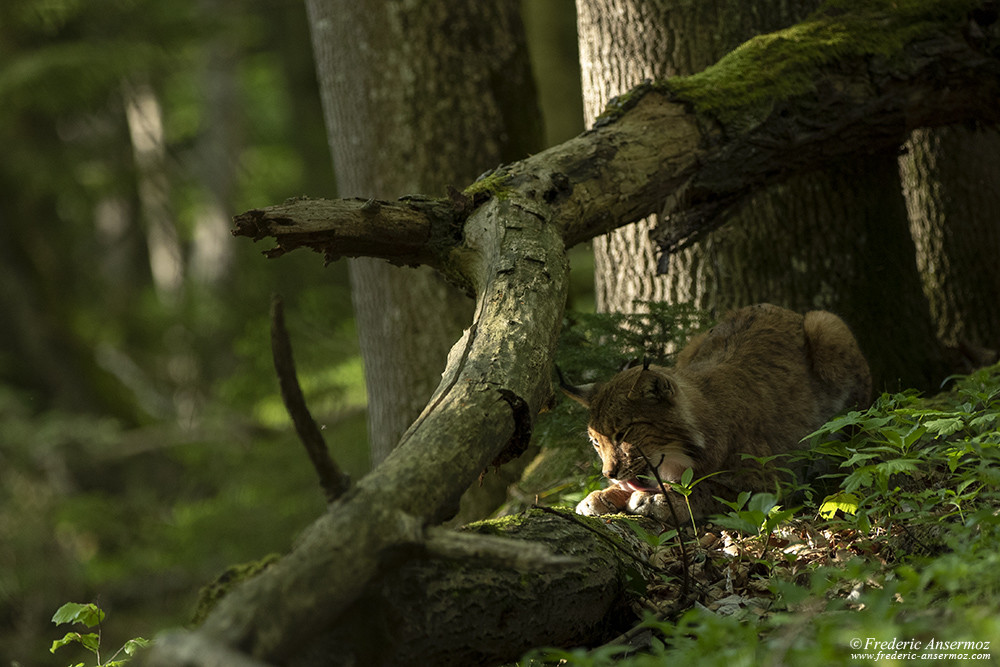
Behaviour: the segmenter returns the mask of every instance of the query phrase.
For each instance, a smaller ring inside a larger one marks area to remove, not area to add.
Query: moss
[[[512,189],[506,185],[510,175],[505,169],[497,169],[483,176],[473,183],[463,191],[464,195],[472,199],[476,205],[486,198],[506,199],[509,195]]]
[[[815,84],[815,69],[841,60],[871,57],[887,59],[890,65],[902,63],[902,49],[908,43],[960,22],[974,4],[969,0],[832,0],[802,22],[786,29],[756,37],[738,47],[714,65],[695,75],[673,79],[665,87],[681,100],[691,102],[699,113],[708,114],[728,126],[750,127],[767,117],[777,102],[813,91]]]
[[[527,517],[530,512],[515,514],[469,523],[462,529],[484,535],[503,536],[514,529],[525,523]],[[532,510],[532,512],[541,513],[541,510]]]
[[[195,627],[201,624],[222,598],[235,586],[242,582],[255,577],[281,558],[280,554],[270,554],[261,559],[232,566],[214,580],[201,589],[195,610],[192,616],[191,625]]]

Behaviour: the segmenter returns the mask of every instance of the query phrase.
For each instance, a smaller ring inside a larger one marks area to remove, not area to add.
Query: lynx
[[[714,496],[732,500],[742,491],[774,490],[775,473],[742,454],[763,458],[800,448],[800,440],[837,413],[850,407],[865,408],[870,403],[871,381],[869,367],[846,323],[827,311],[813,311],[803,315],[769,304],[758,304],[730,312],[718,325],[694,339],[681,351],[673,368],[645,364],[624,370],[605,383],[562,389],[589,408],[589,435],[612,485],[587,496],[575,509],[579,514],[594,515],[622,512],[649,516],[666,524],[685,523],[691,519],[684,499],[658,480],[678,482],[686,469],[692,468],[695,480],[719,472],[695,485],[689,500],[692,515],[701,517],[724,509]]]

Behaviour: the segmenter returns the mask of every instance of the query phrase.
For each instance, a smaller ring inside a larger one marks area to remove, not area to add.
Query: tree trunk
[[[184,279],[183,255],[174,219],[170,210],[169,184],[166,168],[166,149],[161,107],[157,94],[147,82],[131,82],[123,85],[125,109],[138,179],[139,198],[142,206],[149,257],[149,263],[154,285],[160,299],[174,305],[179,298]]]
[[[871,365],[876,387],[935,386],[945,372],[917,274],[894,153],[853,158],[826,171],[797,177],[758,192],[728,216],[726,226],[667,259],[665,275],[658,275],[658,255],[648,231],[659,223],[654,217],[595,240],[595,280],[599,310],[631,312],[641,307],[635,300],[691,303],[720,317],[726,310],[757,302],[771,302],[799,311],[821,308],[840,313],[852,326]],[[820,3],[812,0],[789,3],[761,0],[751,5],[723,0],[711,3],[601,1],[578,2],[585,105],[589,121],[602,111],[610,96],[624,92],[645,78],[661,79],[698,72],[753,35],[778,29],[802,19]],[[907,322],[905,340],[887,338],[883,333],[901,320]]]
[[[199,179],[206,186],[207,200],[195,216],[190,265],[190,272],[196,282],[214,288],[230,274],[233,250],[228,238],[229,217],[227,211],[233,199],[237,170],[234,157],[240,154],[242,135],[239,92],[237,88],[237,48],[233,34],[226,32],[216,36],[209,42],[202,85],[208,119],[197,141],[200,171]],[[235,5],[227,0],[201,0],[205,16],[229,15],[239,10]]]
[[[997,217],[1000,209],[1000,133],[993,127],[972,129],[962,126],[916,130],[907,144],[907,151],[900,161],[913,236],[917,247],[917,260],[939,337],[949,346],[1000,349],[1000,312],[995,305],[1000,291],[1000,272],[995,264],[1000,251],[1000,228]]]
[[[519,158],[540,147],[540,127],[517,1],[498,2],[407,3],[396,0],[362,3],[346,0],[308,0],[317,67],[340,196],[395,197],[414,192],[443,193],[446,187],[466,183],[496,164]],[[368,390],[369,436],[373,465],[384,459],[419,412],[438,383],[447,352],[471,320],[472,302],[427,268],[400,268],[367,258],[353,261],[350,268],[353,297]]]

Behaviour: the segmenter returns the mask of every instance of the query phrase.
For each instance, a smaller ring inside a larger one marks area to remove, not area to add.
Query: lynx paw
[[[678,522],[684,522],[688,520],[689,514],[683,503],[672,503],[670,498],[667,494],[642,491],[637,491],[632,493],[628,501],[627,511],[630,513],[649,517],[665,524],[672,525]]]
[[[630,491],[616,487],[609,488],[592,492],[577,505],[575,511],[580,515],[593,516],[623,512],[628,510]]]

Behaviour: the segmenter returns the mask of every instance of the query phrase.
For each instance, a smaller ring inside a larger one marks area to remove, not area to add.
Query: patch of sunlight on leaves
[[[818,510],[821,517],[827,519],[833,518],[838,510],[846,514],[855,515],[858,509],[859,499],[856,495],[845,491],[839,491],[824,498]]]

